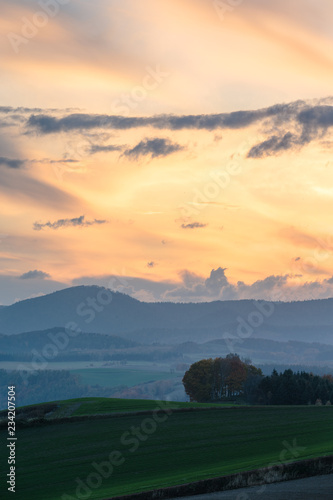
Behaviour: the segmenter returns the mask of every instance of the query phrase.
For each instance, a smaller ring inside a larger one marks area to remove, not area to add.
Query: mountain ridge
[[[197,341],[211,340],[226,335],[236,335],[240,337],[252,336],[284,340],[299,340],[316,341],[333,344],[333,299],[326,299],[296,302],[272,302],[247,299],[243,300],[216,301],[200,303],[142,302],[125,294],[94,285],[90,286],[69,287],[43,296],[22,300],[0,310],[0,330],[4,335],[44,330],[55,327],[65,327],[70,324],[87,333],[93,332],[124,336],[136,340],[135,332],[147,333],[148,339],[151,332],[151,341],[159,341],[170,336],[179,337],[178,343],[192,338]]]

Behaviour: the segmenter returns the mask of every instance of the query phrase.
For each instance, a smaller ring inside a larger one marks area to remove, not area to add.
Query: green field
[[[101,479],[98,489],[91,487],[91,499],[104,499],[117,495],[163,487],[260,467],[279,462],[281,458],[290,461],[331,454],[333,447],[333,407],[219,407],[221,408],[182,412],[170,410],[170,415],[163,413],[164,422],[157,423],[154,431],[152,424],[152,415],[112,415],[102,418],[49,423],[17,430],[17,499],[32,500],[60,500],[65,493],[63,500],[72,500],[76,497],[76,479],[80,478],[85,485],[90,474],[97,473],[92,463],[99,464],[108,460],[113,450],[120,452],[123,463],[115,467],[109,478]],[[80,405],[74,414],[88,414],[121,411],[135,411],[157,408],[157,401],[101,400],[82,399],[84,400],[64,402],[64,406]],[[2,479],[7,472],[7,465],[2,453],[1,473]],[[139,427],[140,437],[132,437]],[[1,433],[6,438],[6,433],[2,428]],[[178,407],[184,406],[177,402]]]
[[[154,410],[157,406],[157,402],[153,400],[138,400],[128,399],[106,398],[79,398],[81,399],[69,400],[60,403],[60,408],[55,412],[54,417],[60,416],[68,410],[66,408],[77,407],[71,414],[71,416],[77,416],[98,415],[112,413],[134,412]],[[226,404],[216,404],[173,402],[168,402],[168,408],[174,409],[203,408],[208,408],[226,406],[233,406]]]
[[[146,370],[117,369],[113,368],[87,368],[89,369],[69,370],[74,374],[80,376],[83,384],[92,385],[99,385],[103,387],[112,387],[125,386],[130,387],[149,382],[172,379],[181,376],[174,373],[158,371]]]

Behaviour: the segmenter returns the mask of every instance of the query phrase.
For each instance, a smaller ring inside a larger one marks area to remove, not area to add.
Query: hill
[[[25,353],[35,349],[39,350],[44,348],[46,340],[49,342],[58,336],[64,342],[65,329],[62,327],[57,328],[52,328],[41,331],[26,332],[15,335],[6,335],[0,334],[0,352]],[[141,345],[134,341],[112,335],[92,333],[81,333],[70,339],[70,348],[74,351],[97,350],[120,349],[127,349],[136,347]]]
[[[66,418],[66,413],[45,423],[27,425],[19,424],[19,458],[16,471],[25,500],[53,500],[78,498],[89,498],[96,500],[195,481],[286,462],[329,455],[333,447],[332,407],[243,407],[195,408],[173,403],[126,401],[127,408],[123,407],[124,402],[100,400],[74,400],[67,403],[74,417]],[[2,454],[0,461],[0,469],[4,476],[7,472],[7,458]],[[116,463],[110,473],[103,476],[111,455]],[[98,417],[92,416],[96,408],[96,413],[109,413]],[[2,437],[6,437],[6,426],[0,430]],[[88,479],[98,472],[100,480]],[[87,491],[87,484],[98,484],[98,488],[93,486]],[[117,404],[122,414],[117,414]]]
[[[281,341],[296,340],[308,342],[316,341],[333,345],[333,299],[285,303],[262,302],[250,300],[220,301],[205,303],[144,303],[118,292],[112,292],[98,286],[79,286],[65,289],[51,294],[22,301],[0,309],[0,331],[4,334],[16,334],[25,332],[42,330],[74,324],[84,332],[91,332],[116,335],[140,342],[167,342],[179,343],[190,340],[201,342],[221,338],[225,335],[242,335]]]

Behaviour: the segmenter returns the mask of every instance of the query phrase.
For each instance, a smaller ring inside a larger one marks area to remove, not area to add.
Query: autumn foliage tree
[[[183,382],[186,394],[189,396],[191,401],[196,401],[200,402],[205,401],[209,401],[211,398],[213,382],[214,378],[213,361],[212,359],[205,359],[191,365],[189,369],[186,372],[183,378]]]
[[[232,398],[244,396],[244,389],[246,381],[252,377],[262,376],[262,371],[253,366],[242,361],[237,354],[229,354],[225,358],[205,359],[192,364],[183,377],[183,382],[186,394],[189,396],[191,401],[203,402],[214,401],[220,401]]]

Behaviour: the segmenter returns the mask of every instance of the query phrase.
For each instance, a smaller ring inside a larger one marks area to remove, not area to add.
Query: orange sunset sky
[[[222,299],[255,298],[278,300],[298,300],[333,296],[333,229],[332,218],[333,194],[333,96],[333,5],[331,0],[215,0],[1,0],[1,37],[0,250],[0,305],[79,284],[98,284],[122,291],[141,300],[204,301]]]

